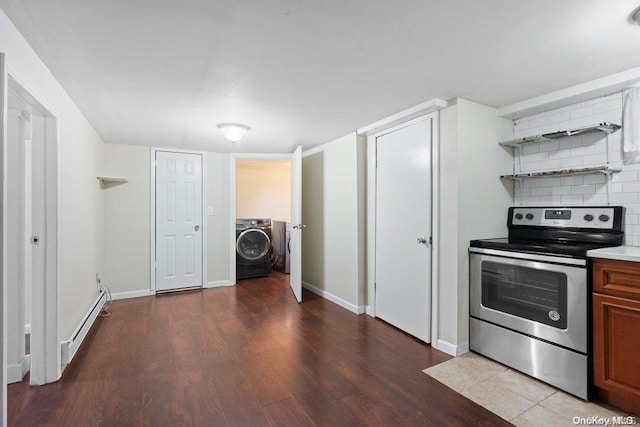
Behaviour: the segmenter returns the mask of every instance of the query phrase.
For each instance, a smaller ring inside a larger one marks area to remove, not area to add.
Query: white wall
[[[289,160],[274,160],[236,159],[236,218],[268,218],[275,220],[290,222],[291,209],[291,169]]]
[[[353,133],[303,153],[303,185],[305,189],[303,196],[303,218],[308,219],[314,217],[312,213],[305,211],[310,208],[322,208],[322,216],[315,215],[315,221],[323,221],[316,227],[317,222],[308,224],[303,233],[303,253],[307,255],[318,250],[318,244],[322,242],[323,257],[317,259],[307,256],[303,257],[303,281],[362,310],[366,302],[364,298],[364,238],[364,198],[364,142]],[[310,190],[321,190],[322,193],[306,194]],[[317,274],[322,261],[324,265],[321,274]],[[322,284],[310,281],[323,279]],[[313,165],[314,170],[304,170]],[[319,200],[310,200],[310,198],[322,198]],[[317,157],[321,152],[322,158]]]
[[[598,137],[588,136],[527,145],[522,151],[520,161],[514,160],[514,168],[519,172],[529,172],[554,169],[575,168],[590,166],[609,165],[623,170],[613,176],[609,200],[612,204],[621,205],[627,208],[625,220],[625,244],[636,246],[640,244],[640,164],[623,165],[621,130],[608,136],[609,149],[607,154],[607,137],[602,135]],[[607,193],[606,176],[599,175],[536,178],[515,184],[515,203],[519,205],[598,205],[607,204]],[[608,121],[620,125],[622,117],[622,95],[618,93],[593,99],[519,119],[514,122],[514,135],[518,138],[586,126]]]
[[[151,156],[149,147],[119,144],[105,144],[104,164],[100,175],[125,177],[129,183],[112,186],[103,190],[104,197],[105,263],[103,282],[118,297],[126,297],[128,292],[148,291],[150,287],[150,227],[151,209],[150,205],[151,185],[150,178]],[[213,208],[213,215],[207,217],[207,266],[208,274],[207,283],[229,281],[229,228],[233,225],[229,215],[229,187],[228,176],[229,154],[207,153],[207,182],[206,186],[208,205]]]
[[[511,121],[498,117],[495,109],[462,99],[457,99],[454,105],[441,112],[441,142],[440,212],[441,224],[440,236],[439,341],[463,352],[468,344],[468,249],[470,240],[481,238],[502,237],[507,236],[506,219],[508,207],[512,205],[513,197],[511,186],[502,182],[499,176],[512,170],[512,156],[498,142],[512,137]]]
[[[115,144],[105,144],[104,168],[102,175],[128,178],[129,183],[112,185],[103,190],[104,200],[104,249],[105,257],[103,283],[114,293],[150,289],[150,147]]]
[[[324,153],[320,151],[302,158],[302,223],[306,225],[302,237],[302,280],[317,287],[323,287],[325,282],[324,275],[325,267],[324,254]]]
[[[213,215],[208,216],[208,280],[210,284],[231,284],[229,266],[231,257],[236,255],[229,253],[230,241],[230,229],[235,229],[235,218],[231,218],[229,210],[230,202],[229,198],[230,154],[216,153],[207,153],[207,175],[208,179],[207,192],[208,205],[213,208]]]
[[[94,300],[98,292],[95,280],[95,274],[102,271],[103,250],[102,219],[103,202],[96,177],[102,165],[103,147],[101,139],[60,85],[4,13],[0,10],[0,52],[6,53],[10,72],[59,119],[60,156],[59,245],[60,333],[60,339],[66,339],[71,335]]]

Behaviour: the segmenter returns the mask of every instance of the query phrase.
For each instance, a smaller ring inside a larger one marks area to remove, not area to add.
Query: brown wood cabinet
[[[593,259],[593,307],[594,381],[599,390],[600,399],[613,405],[636,414],[640,414],[640,263],[600,259]]]

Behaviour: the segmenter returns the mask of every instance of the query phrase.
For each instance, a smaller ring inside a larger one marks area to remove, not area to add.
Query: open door
[[[6,336],[7,332],[5,323],[7,306],[6,298],[7,294],[6,290],[5,253],[6,248],[4,236],[5,224],[5,213],[6,205],[3,201],[0,211],[0,304],[0,342],[4,346],[0,354],[0,367],[2,367],[0,374],[0,423],[5,426],[7,422],[7,399],[6,356]],[[0,200],[4,200],[4,192],[5,172],[4,168],[5,158],[5,151],[7,136],[6,126],[7,122],[7,105],[8,97],[7,72],[5,58],[5,54],[0,52],[0,175],[3,184],[0,187]]]
[[[290,285],[298,302],[302,302],[302,291],[301,268],[302,263],[301,240],[302,229],[305,227],[301,222],[301,200],[302,178],[302,149],[299,145],[292,154],[290,163],[291,169],[291,224],[290,247]]]

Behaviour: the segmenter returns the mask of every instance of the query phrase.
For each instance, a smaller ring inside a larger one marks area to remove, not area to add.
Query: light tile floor
[[[470,352],[424,370],[423,372],[501,417],[518,426],[576,426],[577,417],[584,420],[594,417],[601,417],[614,426],[613,422],[623,416],[622,422],[628,424],[639,419],[635,417],[631,420],[628,413],[600,402],[586,402],[559,390],[477,354]]]

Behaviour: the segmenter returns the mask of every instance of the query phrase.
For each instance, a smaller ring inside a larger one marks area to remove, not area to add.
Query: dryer
[[[278,221],[272,221],[273,262],[273,269],[289,274],[290,272],[290,238],[291,226],[290,222]]]
[[[236,219],[236,278],[240,279],[254,277],[266,276],[271,274],[272,252],[272,228],[270,219]]]

